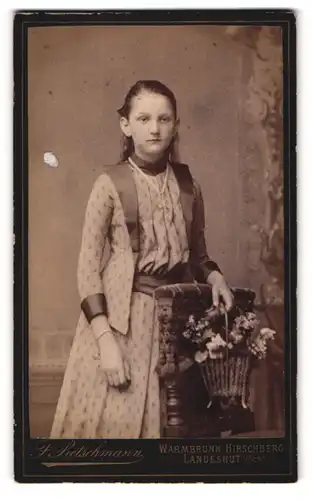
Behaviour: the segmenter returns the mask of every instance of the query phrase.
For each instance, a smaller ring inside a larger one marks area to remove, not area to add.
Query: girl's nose
[[[154,120],[150,122],[150,132],[154,134],[160,133],[159,132],[159,124],[157,120]]]

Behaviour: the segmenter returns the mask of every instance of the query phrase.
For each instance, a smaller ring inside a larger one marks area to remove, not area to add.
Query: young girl
[[[187,166],[176,161],[175,148],[179,122],[175,95],[159,81],[139,81],[129,91],[122,107],[118,110],[124,141],[124,149],[121,163],[104,171],[95,182],[86,211],[78,269],[78,284],[82,309],[64,378],[51,433],[51,438],[160,438],[160,411],[157,372],[159,335],[153,292],[160,285],[188,281],[209,282],[212,286],[214,306],[218,305],[221,296],[228,310],[232,305],[232,295],[217,265],[207,255],[204,234],[204,209],[200,188],[191,175]]]

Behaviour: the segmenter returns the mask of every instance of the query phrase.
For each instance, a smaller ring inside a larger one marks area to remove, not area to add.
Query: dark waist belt
[[[155,289],[161,286],[174,284],[183,282],[183,280],[185,269],[183,266],[176,271],[172,271],[165,275],[159,275],[136,274],[134,281],[134,286],[133,291],[143,293],[152,296]]]

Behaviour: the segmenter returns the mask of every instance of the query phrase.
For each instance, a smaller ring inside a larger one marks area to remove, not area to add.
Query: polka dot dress
[[[158,321],[153,297],[137,292],[132,293],[134,266],[129,238],[119,197],[112,183],[106,174],[97,180],[90,196],[86,212],[78,270],[78,286],[81,299],[95,293],[104,293],[107,300],[110,324],[117,330],[115,334],[123,352],[129,361],[131,369],[131,385],[125,392],[108,386],[106,377],[100,366],[99,349],[90,327],[82,313],[80,317],[68,362],[50,436],[52,438],[158,438],[160,434],[160,418],[159,385],[156,370],[159,348],[159,334]],[[179,199],[179,188],[174,175],[170,170],[167,187],[162,201],[156,189],[138,172],[133,173],[138,193],[140,233],[140,251],[136,265],[138,271],[153,274],[163,274],[180,262],[187,262],[189,253],[184,219]],[[112,250],[107,261],[103,263],[103,250],[109,240]],[[163,173],[153,179],[161,185],[163,181]]]
[[[117,389],[109,388],[105,408],[102,414],[97,432],[98,437],[122,438],[143,437],[156,438],[160,436],[159,391],[158,378],[156,372],[159,344],[157,319],[154,320],[154,302],[152,298],[140,293],[134,293],[131,308],[131,321],[128,336],[117,336],[125,356],[130,360],[131,372],[131,385],[127,390],[121,392]]]

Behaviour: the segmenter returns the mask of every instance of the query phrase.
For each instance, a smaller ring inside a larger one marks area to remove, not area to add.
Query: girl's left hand
[[[226,282],[222,274],[217,271],[213,271],[209,274],[207,282],[212,285],[212,290],[213,306],[218,307],[220,303],[220,298],[224,300],[226,310],[229,311],[233,306],[233,295]]]

